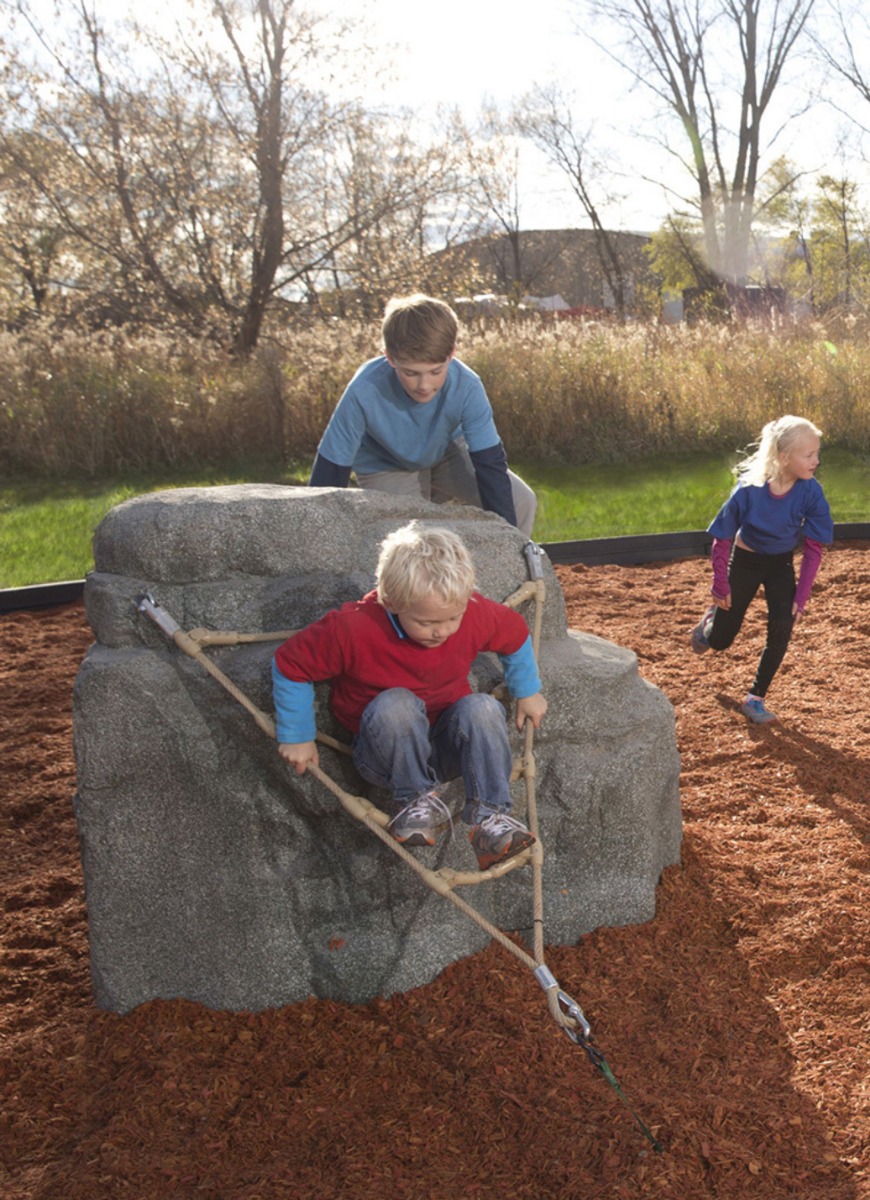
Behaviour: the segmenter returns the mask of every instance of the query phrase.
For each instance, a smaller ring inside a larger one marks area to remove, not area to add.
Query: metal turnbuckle
[[[560,1005],[565,1014],[571,1018],[579,1028],[574,1030],[564,1025],[564,1032],[574,1042],[586,1048],[591,1038],[591,1027],[578,1003],[560,989],[556,995]]]
[[[171,639],[182,628],[159,604],[150,593],[146,592],[134,602],[137,610],[147,616]]]
[[[579,1004],[560,988],[555,977],[546,965],[542,964],[535,969],[534,974],[539,984],[545,992],[556,989],[556,996],[562,1012],[574,1022],[578,1029],[572,1029],[566,1025],[561,1026],[566,1035],[574,1042],[588,1049],[588,1043],[591,1038],[591,1027]]]
[[[543,579],[543,561],[544,552],[542,548],[533,541],[529,541],[524,548],[524,553],[526,558],[530,579],[533,581]]]

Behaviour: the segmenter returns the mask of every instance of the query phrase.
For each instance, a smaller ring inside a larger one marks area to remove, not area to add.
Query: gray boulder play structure
[[[74,740],[79,779],[75,803],[86,889],[93,985],[98,1005],[122,1013],[149,999],[185,997],[215,1008],[258,1010],[320,996],[358,1003],[427,983],[452,961],[482,949],[488,935],[423,883],[312,775],[296,776],[246,709],[142,612],[138,601],[146,593],[185,630],[203,629],[255,634],[292,631],[371,589],[380,542],[388,532],[412,519],[451,527],[463,537],[474,559],[481,592],[503,601],[529,578],[522,534],[491,513],[365,491],[240,485],[176,490],[136,497],[110,511],[94,538],[95,569],[85,584],[86,611],[96,639],[80,668],[74,690]],[[664,867],[679,861],[681,823],[673,710],[665,696],[639,676],[635,654],[585,631],[568,630],[563,597],[550,561],[542,556],[545,593],[538,660],[550,711],[534,737],[537,807],[543,849],[543,914],[547,944],[572,944],[594,927],[644,922],[654,917],[656,884]],[[272,713],[270,663],[277,641],[211,647],[207,655],[260,710]],[[529,866],[472,889],[474,906],[493,924],[528,938],[532,919]],[[475,867],[466,827],[457,822],[455,837],[417,854],[432,866]],[[346,755],[323,747],[320,766],[347,791],[383,805],[385,799],[358,779]],[[484,654],[474,665],[472,687],[491,690],[501,679],[497,658]],[[347,742],[327,710],[328,686],[317,685],[317,728]],[[525,792],[515,783],[515,812],[523,814]],[[531,625],[533,601],[518,607]],[[447,797],[462,802],[454,783]]]

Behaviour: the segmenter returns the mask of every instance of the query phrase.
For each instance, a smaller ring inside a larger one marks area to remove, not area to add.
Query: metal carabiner
[[[663,1145],[651,1132],[627,1101],[621,1087],[600,1050],[592,1044],[591,1028],[578,1003],[558,987],[558,983],[553,974],[545,964],[539,964],[533,972],[539,984],[548,994],[554,990],[562,1012],[576,1023],[577,1029],[572,1029],[565,1025],[560,1026],[572,1042],[578,1045],[584,1050],[593,1066],[599,1070],[607,1082],[615,1091],[632,1116],[635,1122],[657,1152],[663,1151]]]
[[[564,1032],[575,1043],[585,1047],[591,1037],[591,1027],[578,1003],[560,989],[557,993],[557,998],[565,1014],[571,1018],[579,1028],[579,1032],[563,1026]]]

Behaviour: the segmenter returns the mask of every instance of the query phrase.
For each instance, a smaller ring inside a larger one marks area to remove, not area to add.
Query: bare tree
[[[693,177],[709,267],[723,282],[745,283],[753,217],[763,149],[762,128],[789,59],[804,34],[815,0],[589,0],[588,7],[623,34],[620,51],[610,54],[661,101],[667,111],[678,120],[690,152],[684,161]]]
[[[176,65],[205,89],[229,141],[256,189],[244,235],[248,282],[237,303],[233,348],[243,356],[256,346],[267,309],[273,296],[330,253],[337,231],[315,227],[322,165],[348,108],[331,104],[322,92],[305,85],[301,77],[303,68],[328,51],[316,35],[316,23],[306,14],[296,11],[295,0],[211,0],[211,12],[224,37],[220,48],[211,35],[196,39],[190,34]],[[171,48],[164,45],[162,54],[168,56]]]
[[[865,64],[866,47],[870,32],[870,21],[865,6],[854,0],[829,0],[826,6],[825,36],[814,38],[815,48],[820,59],[833,74],[856,91],[861,99],[870,104],[870,64]],[[840,110],[864,131],[868,128],[852,107]]]
[[[43,177],[50,174],[57,184],[62,174],[62,166],[55,156],[48,155],[45,142],[29,131],[23,131],[4,139],[0,138],[0,209],[2,216],[0,227],[0,286],[5,294],[3,306],[5,318],[15,323],[45,315],[53,285],[57,282],[65,230],[32,181],[33,172]]]
[[[155,131],[153,121],[144,120],[150,109],[132,90],[117,90],[111,95],[102,61],[100,33],[92,12],[83,7],[80,12],[82,41],[75,49],[54,47],[27,7],[21,7],[29,27],[53,61],[56,73],[20,65],[14,78],[6,71],[0,145],[5,167],[4,179],[16,178],[20,190],[26,184],[34,207],[64,233],[67,244],[74,248],[75,269],[65,281],[66,287],[86,286],[87,268],[94,262],[108,288],[113,275],[122,275],[141,294],[145,278],[155,287],[169,277],[154,253],[162,225],[162,206],[157,196],[139,194],[149,188],[141,154],[142,146]],[[137,220],[139,211],[150,213],[147,224]],[[136,138],[125,137],[125,128],[138,130]]]
[[[536,292],[564,250],[566,238],[543,239],[522,226],[525,173],[523,131],[513,112],[505,114],[489,103],[483,106],[476,122],[468,125],[457,111],[452,114],[452,137],[460,157],[459,171],[466,177],[461,193],[469,219],[477,216],[477,229],[468,229],[468,235],[474,238],[481,272],[492,280],[497,291],[507,296],[512,303],[518,304],[525,295]]]
[[[601,189],[607,171],[593,148],[591,130],[581,133],[575,128],[571,101],[556,84],[534,89],[519,106],[515,115],[517,126],[565,176],[594,232],[596,252],[603,277],[612,296],[618,317],[622,322],[625,318],[627,297],[626,273],[616,237],[608,231],[601,216],[602,207],[613,198],[603,194],[599,198],[594,195],[594,189]]]
[[[42,152],[24,154],[14,123],[0,121],[0,148],[43,199],[86,262],[93,262],[91,304],[113,320],[178,321],[191,331],[215,333],[239,355],[251,353],[274,301],[308,295],[322,270],[357,253],[357,261],[387,274],[386,257],[406,252],[410,220],[419,247],[428,209],[446,189],[438,149],[419,148],[352,102],[335,102],[310,79],[324,78],[332,47],[309,16],[296,12],[294,0],[210,0],[209,18],[161,39],[151,30],[136,30],[137,48],[150,54],[126,55],[97,19],[87,0],[75,0],[76,21],[69,39],[57,44],[25,7],[30,26],[52,63],[45,87],[29,86],[33,112],[20,108],[17,119],[40,140]],[[69,166],[62,189],[43,167],[59,154]]]
[[[486,104],[481,111],[479,119],[474,125],[468,125],[456,110],[452,115],[452,137],[462,157],[468,183],[466,202],[477,209],[483,218],[486,232],[500,234],[491,247],[497,289],[516,301],[531,287],[523,252],[523,235],[521,224],[520,152],[515,131],[494,105]]]
[[[355,120],[345,120],[329,175],[324,180],[323,225],[345,230],[347,235],[330,257],[326,280],[340,313],[353,309],[370,318],[381,312],[386,299],[395,294],[420,288],[439,290],[434,277],[438,270],[431,253],[445,243],[460,187],[455,152],[444,139],[423,146],[414,136],[409,118],[372,117],[360,112]]]

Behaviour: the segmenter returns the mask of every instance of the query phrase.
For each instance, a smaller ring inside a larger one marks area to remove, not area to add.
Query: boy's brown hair
[[[458,317],[446,302],[419,293],[404,297],[395,297],[387,304],[382,324],[382,335],[386,353],[389,358],[425,363],[440,363],[450,358],[454,351],[459,329]]]

